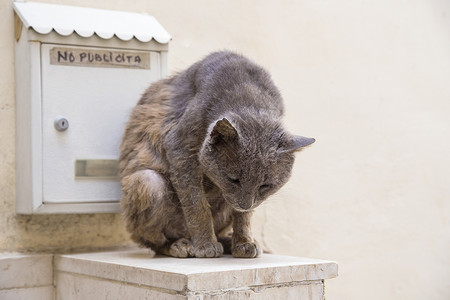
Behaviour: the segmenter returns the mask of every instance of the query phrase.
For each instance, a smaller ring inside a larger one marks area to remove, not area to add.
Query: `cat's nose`
[[[244,210],[248,210],[249,209],[253,206],[253,201],[254,203],[253,199],[247,199],[247,201],[243,201],[239,203],[240,208]]]

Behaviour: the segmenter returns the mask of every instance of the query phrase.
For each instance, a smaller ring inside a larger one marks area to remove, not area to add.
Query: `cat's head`
[[[315,139],[291,135],[285,132],[280,124],[267,118],[254,119],[250,117],[245,120],[238,116],[227,116],[221,118],[210,125],[209,130],[201,149],[199,157],[204,173],[222,192],[223,198],[235,209],[241,211],[251,210],[259,205],[268,197],[280,189],[289,179],[294,161],[294,152],[313,143]]]

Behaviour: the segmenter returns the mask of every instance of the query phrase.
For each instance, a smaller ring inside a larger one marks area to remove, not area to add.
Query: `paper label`
[[[87,48],[77,48],[55,47],[50,50],[50,64],[55,65],[77,66],[84,67],[124,68],[143,69],[150,69],[150,53],[146,52],[137,52],[117,50],[111,50]]]

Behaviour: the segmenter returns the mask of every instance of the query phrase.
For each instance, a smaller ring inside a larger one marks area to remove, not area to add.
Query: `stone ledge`
[[[337,276],[337,266],[335,262],[303,258],[265,254],[261,257],[256,259],[238,259],[228,256],[211,259],[179,259],[161,256],[154,256],[146,250],[140,249],[131,250],[62,255],[57,255],[55,259],[55,270],[58,274],[57,279],[57,290],[60,290],[58,280],[65,283],[76,282],[83,283],[86,287],[91,279],[92,286],[102,286],[106,289],[111,290],[113,282],[117,283],[116,292],[122,294],[127,287],[140,295],[136,288],[147,290],[155,295],[184,299],[195,299],[203,297],[207,299],[230,299],[235,297],[266,298],[270,295],[282,293],[299,295],[303,293],[315,295],[320,298],[305,298],[309,299],[323,299],[318,296],[323,294],[323,280],[332,278]],[[71,287],[65,287],[66,291]]]
[[[0,290],[37,287],[51,285],[53,284],[53,269],[52,265],[53,255],[49,254],[32,254],[10,253],[0,253]]]
[[[53,255],[49,254],[32,254],[10,253],[0,253],[0,299],[5,300],[34,299],[54,299],[53,272]]]
[[[239,299],[324,299],[324,280],[337,277],[337,266],[335,262],[303,258],[265,254],[258,259],[237,259],[229,256],[213,259],[179,259],[161,256],[154,256],[147,250],[133,248],[111,251],[75,254],[34,254],[0,253],[0,299],[56,299],[60,300],[83,299]]]

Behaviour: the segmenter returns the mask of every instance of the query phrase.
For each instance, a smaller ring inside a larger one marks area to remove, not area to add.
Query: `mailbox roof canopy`
[[[114,36],[122,40],[127,41],[135,38],[142,42],[148,42],[153,39],[162,44],[168,43],[171,39],[170,35],[154,17],[147,14],[80,7],[31,2],[22,2],[16,1],[13,6],[15,11],[20,18],[26,28],[31,28],[41,34],[48,34],[54,30],[54,31],[63,36],[68,36],[76,32],[79,36],[87,38],[95,34],[104,39],[110,39]]]

